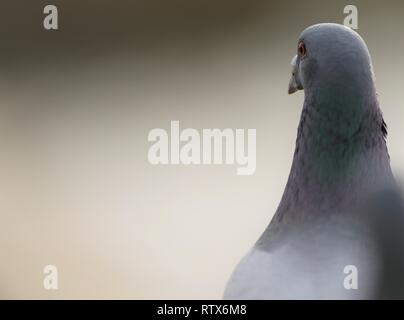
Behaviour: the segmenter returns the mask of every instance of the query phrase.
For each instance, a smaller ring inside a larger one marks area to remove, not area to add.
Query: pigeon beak
[[[297,91],[303,89],[299,78],[298,73],[297,56],[294,56],[291,63],[292,67],[292,76],[289,82],[288,90],[288,94],[292,94]]]
[[[289,82],[288,90],[288,94],[292,94],[298,90],[297,88],[296,79],[295,81],[295,77],[292,73],[292,76]]]

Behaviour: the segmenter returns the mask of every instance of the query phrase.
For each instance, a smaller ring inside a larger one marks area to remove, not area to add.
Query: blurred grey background
[[[380,102],[389,128],[388,144],[393,168],[399,176],[404,170],[403,130],[404,6],[403,1],[257,1],[149,0],[145,1],[69,0],[36,1],[1,0],[0,8],[0,298],[133,298],[137,299],[220,298],[225,284],[235,265],[268,224],[278,204],[288,175],[303,98],[303,93],[287,96],[291,57],[295,54],[297,37],[309,25],[321,22],[344,22],[344,5],[355,4],[359,11],[359,32],[367,43],[373,59]],[[179,120],[181,128],[257,128],[257,170],[254,176],[236,176],[236,166],[152,166],[147,161],[148,133],[153,128],[169,128],[171,120]],[[43,27],[43,7],[52,3],[59,8],[59,31],[46,31]],[[59,291],[48,291],[43,288],[43,266],[55,264],[59,271]]]

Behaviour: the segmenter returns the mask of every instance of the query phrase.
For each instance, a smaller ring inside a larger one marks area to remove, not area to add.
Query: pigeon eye
[[[303,41],[300,41],[298,45],[298,50],[297,50],[300,57],[304,57],[306,55],[307,51],[306,47]]]

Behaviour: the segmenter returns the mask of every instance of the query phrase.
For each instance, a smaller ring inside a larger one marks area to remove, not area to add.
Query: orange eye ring
[[[300,41],[298,44],[298,49],[297,47],[298,54],[300,57],[304,57],[306,55],[307,51],[306,47],[303,41]]]

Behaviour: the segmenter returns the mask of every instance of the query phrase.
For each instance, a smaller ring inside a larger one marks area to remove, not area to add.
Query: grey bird
[[[224,292],[224,299],[371,299],[404,298],[404,212],[399,189],[392,173],[386,143],[387,129],[378,102],[371,59],[367,46],[358,33],[342,25],[330,23],[323,23],[308,27],[300,35],[297,46],[297,54],[292,60],[292,77],[289,84],[288,94],[304,89],[304,102],[298,130],[294,155],[289,177],[279,206],[269,225],[253,247],[240,262],[232,273]]]

